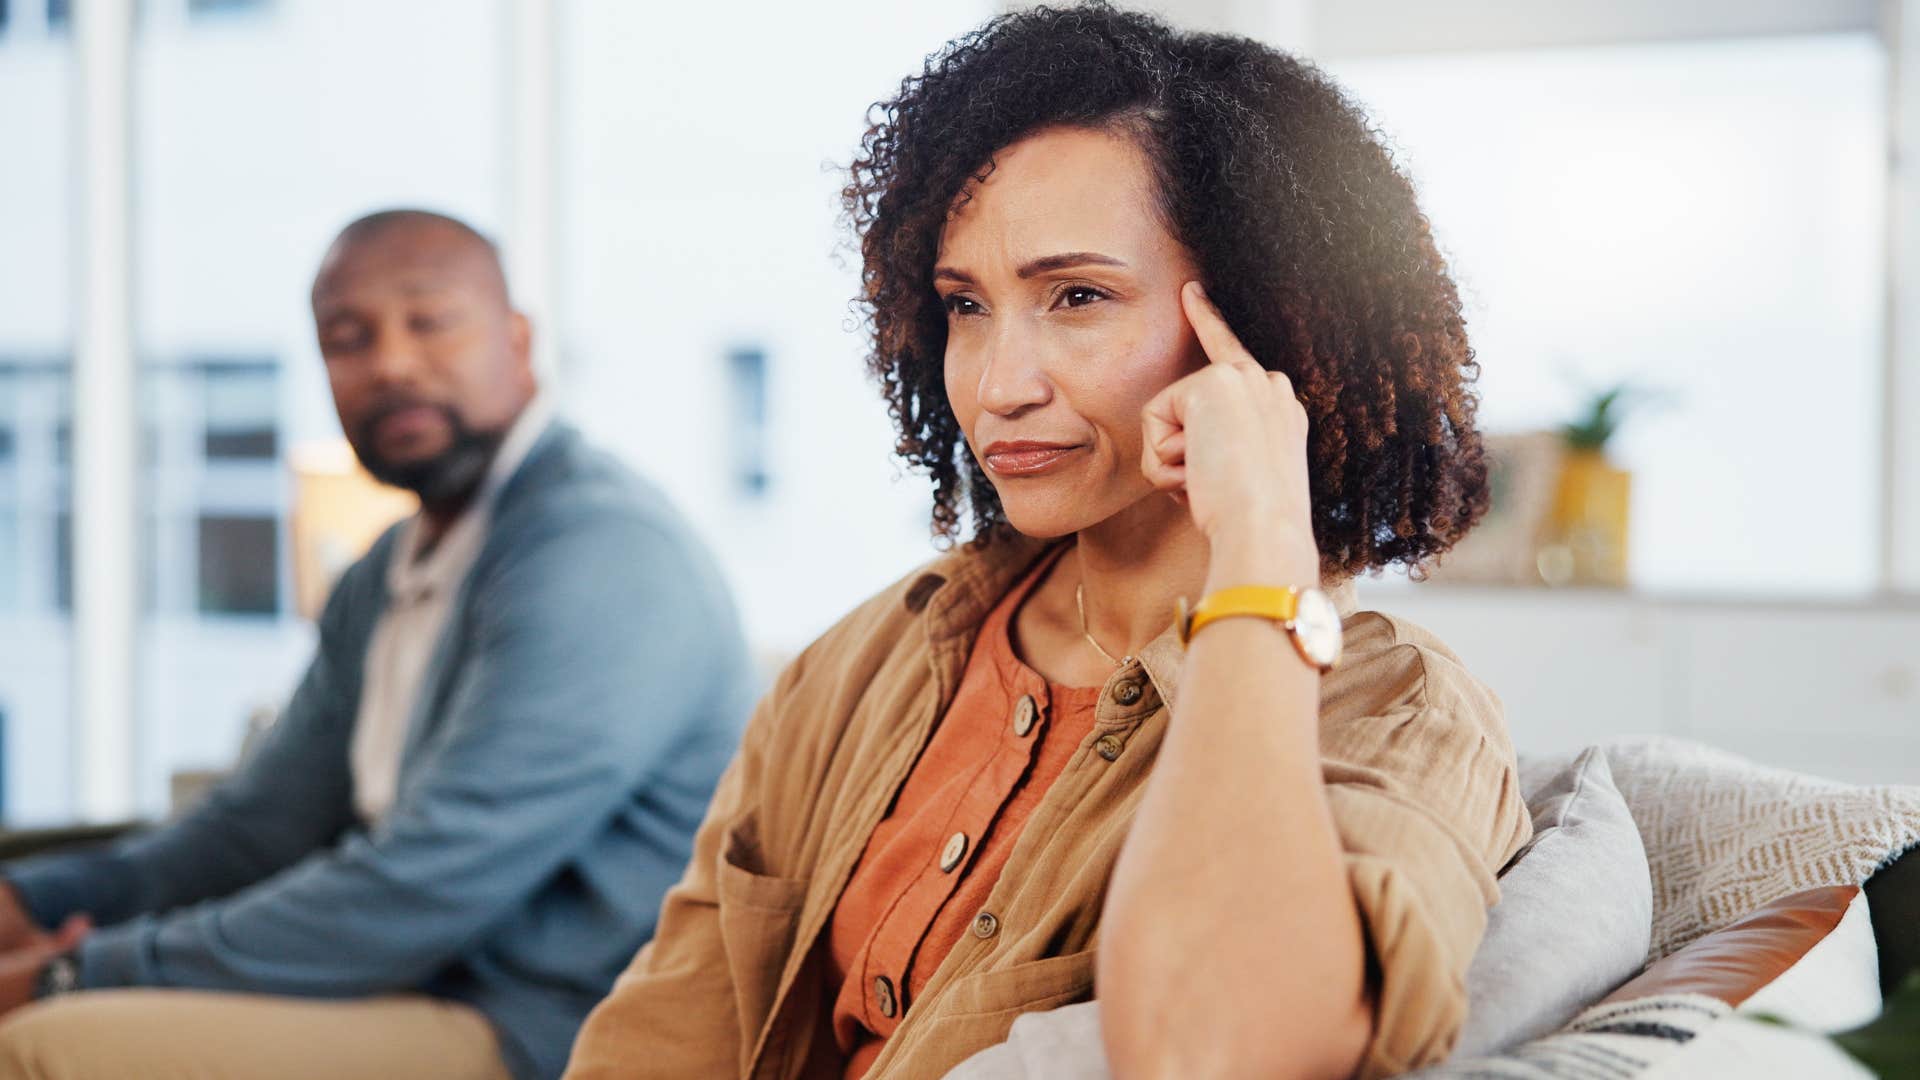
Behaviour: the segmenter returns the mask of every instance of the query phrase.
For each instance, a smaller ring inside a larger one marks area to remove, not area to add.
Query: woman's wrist
[[[1221,588],[1250,584],[1301,587],[1317,586],[1320,581],[1320,558],[1308,526],[1285,521],[1261,527],[1250,521],[1228,527],[1211,539],[1206,591],[1210,593]]]

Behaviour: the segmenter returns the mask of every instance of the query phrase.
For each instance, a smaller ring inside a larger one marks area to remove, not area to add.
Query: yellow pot
[[[1542,574],[1552,584],[1624,587],[1627,583],[1631,472],[1613,467],[1598,451],[1569,451],[1563,460],[1541,565]]]

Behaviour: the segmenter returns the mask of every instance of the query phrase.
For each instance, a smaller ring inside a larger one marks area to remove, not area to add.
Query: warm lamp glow
[[[298,611],[309,620],[317,618],[338,575],[359,558],[390,525],[416,511],[418,503],[414,494],[379,484],[363,469],[344,440],[294,447],[290,455],[294,482],[292,534],[294,584]]]

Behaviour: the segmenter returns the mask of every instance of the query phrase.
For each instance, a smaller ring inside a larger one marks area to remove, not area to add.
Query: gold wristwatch
[[[1208,623],[1224,618],[1249,617],[1265,619],[1281,624],[1301,658],[1324,674],[1333,668],[1340,658],[1343,639],[1340,614],[1330,598],[1319,588],[1256,586],[1234,586],[1211,593],[1190,610],[1182,597],[1177,604],[1176,626],[1183,646]]]

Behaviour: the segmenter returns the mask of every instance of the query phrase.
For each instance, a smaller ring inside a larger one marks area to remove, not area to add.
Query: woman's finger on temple
[[[1254,361],[1197,281],[1190,281],[1183,287],[1181,297],[1183,310],[1211,364],[1229,364],[1250,363]]]

